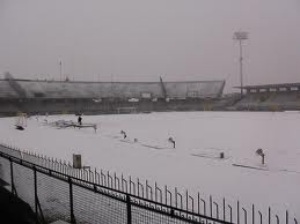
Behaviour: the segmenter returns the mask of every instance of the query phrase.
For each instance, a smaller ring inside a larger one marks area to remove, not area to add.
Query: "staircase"
[[[8,82],[12,89],[18,94],[20,98],[26,98],[27,96],[26,92],[21,86],[18,82],[16,82],[12,75],[10,73],[6,73],[5,75],[5,79],[9,81]]]

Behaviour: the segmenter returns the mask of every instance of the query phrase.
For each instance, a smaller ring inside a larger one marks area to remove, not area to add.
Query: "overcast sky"
[[[300,82],[300,0],[0,0],[0,73],[8,71],[18,78],[61,79],[59,61],[62,61],[63,79],[66,75],[72,80],[105,81],[159,81],[159,75],[166,81],[197,80],[226,80],[228,90],[239,84],[239,52],[238,45],[233,39],[233,32],[241,30],[249,32],[249,39],[244,44],[244,74],[245,84],[258,84],[292,82]]]

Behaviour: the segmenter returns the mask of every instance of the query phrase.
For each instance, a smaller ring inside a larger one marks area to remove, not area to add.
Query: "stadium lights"
[[[62,62],[60,59],[59,64],[60,77],[60,81],[62,81]]]
[[[248,38],[248,32],[240,31],[236,32],[235,31],[233,39],[238,41],[239,42],[240,50],[240,80],[241,88],[240,86],[241,90],[241,99],[243,96],[243,59],[242,52],[243,54],[242,49],[242,41],[247,40]]]

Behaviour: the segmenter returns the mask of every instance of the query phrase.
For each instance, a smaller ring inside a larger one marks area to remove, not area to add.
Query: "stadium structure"
[[[239,110],[262,111],[273,111],[300,110],[300,83],[284,83],[280,84],[255,85],[244,86],[243,89],[246,93],[234,106],[235,110]]]
[[[163,81],[161,77],[158,82],[110,82],[58,81],[15,79],[11,74],[7,73],[3,79],[0,79],[0,116],[14,116],[19,113],[34,114],[103,114],[126,113],[146,113],[154,111],[160,112],[167,111],[232,111],[273,111],[300,110],[300,83],[291,83],[260,85],[251,85],[243,86],[244,95],[234,94],[224,95],[225,80],[207,81],[169,82]]]
[[[163,111],[209,110],[220,109],[222,106],[220,102],[225,84],[225,81],[201,81],[179,82],[164,82],[161,77],[158,82],[85,82],[63,81],[42,81],[36,80],[14,79],[12,75],[6,74],[5,78],[0,81],[0,93],[1,109],[0,113],[3,115],[14,115],[19,112],[24,112],[28,114],[39,113],[43,114],[74,113],[96,114],[111,113],[129,113],[140,112]]]
[[[0,144],[0,196],[4,199],[2,205],[8,210],[18,204],[18,210],[12,209],[32,223],[48,223],[57,219],[65,220],[71,223],[95,223],[95,220],[105,223],[139,223],[145,223],[150,220],[159,224],[172,222],[229,224],[234,222],[247,224],[251,213],[253,224],[260,216],[260,223],[267,219],[279,222],[279,217],[271,207],[261,213],[253,203],[251,208],[241,207],[239,200],[231,205],[223,198],[222,202],[213,201],[212,196],[206,199],[198,193],[194,199],[189,193],[183,194],[179,193],[176,188],[172,191],[166,186],[160,188],[156,182],[151,187],[147,179],[144,185],[137,177],[137,182],[132,181],[131,176],[126,180],[123,176],[117,177],[116,173],[112,174],[94,171],[88,166],[76,166],[62,161],[15,148],[4,144]],[[243,86],[240,94],[223,95],[225,81],[165,82],[161,79],[157,82],[87,82],[34,80],[16,79],[10,74],[6,74],[5,78],[0,80],[0,116],[13,116],[18,115],[22,119],[19,113],[34,114],[50,114],[73,113],[98,114],[109,113],[142,113],[154,111],[238,110],[269,111],[300,110],[300,83],[293,83]],[[285,214],[285,224],[291,223],[292,218],[295,224],[299,222],[286,209]],[[19,200],[14,203],[6,196],[12,195]],[[210,214],[206,214],[206,204]],[[224,158],[224,154],[220,153],[220,158]],[[236,164],[231,164],[235,166],[248,166]],[[55,196],[62,197],[59,201]],[[23,221],[15,220],[16,224]],[[15,218],[20,215],[11,215]],[[284,216],[279,216],[282,221]]]

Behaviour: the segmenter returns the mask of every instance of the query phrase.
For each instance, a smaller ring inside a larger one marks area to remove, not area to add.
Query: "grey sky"
[[[249,40],[244,44],[245,59],[244,64],[245,84],[257,84],[291,82],[300,82],[300,0],[0,0],[0,72],[9,71],[17,77],[47,79],[60,79],[59,60],[63,62],[63,73],[73,80],[110,81],[127,81],[131,80],[142,81],[158,81],[160,76],[169,81],[192,80],[211,80],[226,79],[228,90],[239,83],[238,54],[238,45],[232,39],[234,31],[244,30],[249,32]]]

